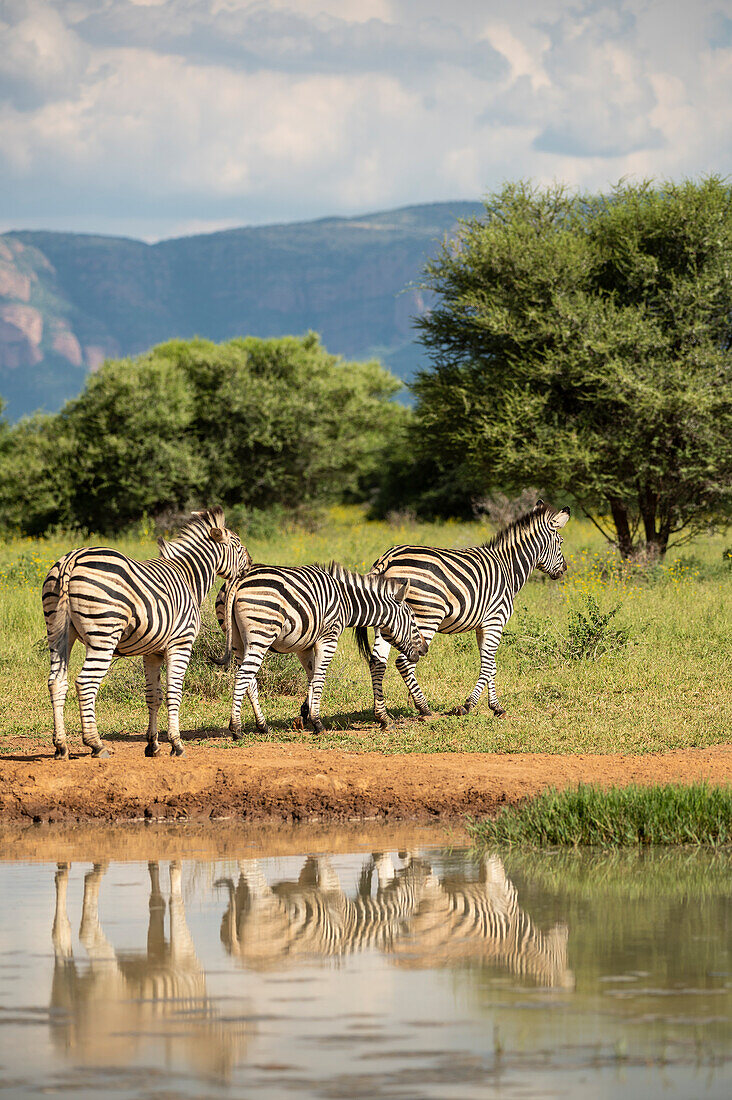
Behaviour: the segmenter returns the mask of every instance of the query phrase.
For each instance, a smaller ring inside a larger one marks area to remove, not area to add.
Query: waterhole
[[[464,839],[422,830],[341,831],[152,828],[6,831],[0,839],[0,1094],[17,1098],[53,1094],[162,1100],[175,1097],[356,1098],[624,1097],[729,1097],[732,1093],[732,863],[729,855],[679,851],[631,853],[470,851]]]

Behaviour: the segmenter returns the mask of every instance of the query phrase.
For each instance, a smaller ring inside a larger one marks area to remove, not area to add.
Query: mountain
[[[219,341],[239,335],[275,336],[317,330],[329,351],[351,358],[378,357],[400,377],[408,379],[425,356],[414,340],[412,319],[428,306],[424,293],[415,287],[427,257],[434,254],[459,217],[474,216],[484,210],[480,203],[455,202],[415,206],[356,218],[329,218],[308,222],[236,229],[148,244],[132,239],[42,231],[14,231],[0,236],[0,394],[8,403],[7,415],[11,420],[40,407],[52,412],[81,389],[87,372],[96,369],[106,357],[132,356],[168,338],[198,335]]]

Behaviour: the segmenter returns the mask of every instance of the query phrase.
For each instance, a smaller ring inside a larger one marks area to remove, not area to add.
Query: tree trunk
[[[620,553],[623,558],[627,558],[632,554],[633,546],[627,508],[623,502],[616,498],[609,499],[613,521],[615,526],[617,538],[617,545]]]
[[[646,545],[649,551],[659,557],[663,557],[666,551],[670,532],[670,521],[668,517],[659,514],[659,506],[658,495],[649,489],[644,489],[639,495],[639,505],[644,527]]]

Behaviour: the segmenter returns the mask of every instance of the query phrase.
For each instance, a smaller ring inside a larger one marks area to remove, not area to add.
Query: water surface
[[[316,845],[306,829],[286,844],[229,840],[215,859],[216,841],[175,845],[175,858],[128,859],[124,839],[107,846],[108,860],[99,861],[100,842],[88,845],[90,863],[69,859],[70,846],[49,835],[36,858],[0,861],[0,1094],[14,1097],[59,1094],[166,1099],[174,1097],[462,1098],[481,1097],[725,1097],[732,1095],[732,917],[730,856],[703,853],[535,854],[496,850],[479,858],[464,848],[437,847],[420,836],[378,837],[378,849],[345,851],[321,832]]]

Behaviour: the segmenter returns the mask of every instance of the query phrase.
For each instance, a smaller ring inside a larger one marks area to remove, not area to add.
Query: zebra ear
[[[551,517],[551,523],[556,529],[560,529],[564,527],[570,518],[570,509],[567,507],[558,512]]]
[[[398,587],[394,595],[396,602],[403,603],[407,597],[410,587],[410,581],[406,580]]]
[[[230,534],[227,530],[217,526],[209,528],[209,539],[218,543],[227,543],[229,540]]]
[[[542,511],[545,507],[545,503],[542,499],[538,499],[535,504],[533,510],[535,512]]]

